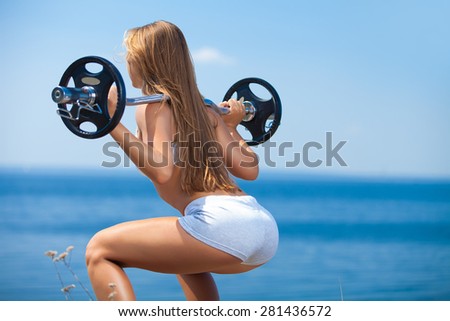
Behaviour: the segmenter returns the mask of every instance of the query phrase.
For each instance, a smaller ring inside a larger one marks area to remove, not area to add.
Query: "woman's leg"
[[[98,232],[91,240],[87,246],[86,257],[88,272],[95,293],[98,299],[107,300],[112,291],[110,284],[114,282],[115,300],[134,300],[135,296],[130,283],[123,269],[125,267],[135,267],[163,273],[170,273],[182,275],[181,280],[183,288],[188,298],[217,299],[218,297],[212,277],[204,272],[238,273],[252,268],[243,266],[238,258],[204,244],[191,236],[180,226],[176,217],[165,217],[123,223]]]
[[[192,301],[204,301],[219,300],[219,295],[214,279],[210,273],[201,273],[197,274],[191,274],[177,275],[178,280],[182,288],[187,300]]]

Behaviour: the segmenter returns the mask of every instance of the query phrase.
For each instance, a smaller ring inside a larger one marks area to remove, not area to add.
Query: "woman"
[[[278,232],[276,224],[271,214],[237,186],[230,174],[243,179],[254,180],[258,174],[258,158],[235,129],[245,115],[243,104],[233,99],[220,105],[231,109],[227,115],[221,116],[212,109],[205,107],[202,96],[197,88],[194,69],[185,39],[178,27],[163,20],[127,31],[124,42],[127,50],[127,67],[133,86],[142,90],[144,95],[163,94],[170,98],[161,102],[138,107],[136,113],[138,132],[136,137],[121,123],[110,134],[142,172],[153,182],[161,198],[179,211],[183,216],[154,218],[123,223],[98,232],[89,242],[86,252],[87,269],[94,290],[98,300],[107,300],[111,293],[110,283],[114,284],[114,300],[135,300],[135,294],[123,268],[132,267],[158,272],[176,274],[187,300],[219,300],[219,295],[213,279],[210,273],[239,273],[249,271],[269,261],[275,254],[278,244]],[[109,100],[109,108],[114,111],[117,92],[111,89]]]

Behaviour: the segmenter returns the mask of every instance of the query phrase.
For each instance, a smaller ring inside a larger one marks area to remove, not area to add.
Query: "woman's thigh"
[[[115,262],[123,267],[135,267],[163,273],[188,274],[207,272],[230,273],[244,272],[255,268],[241,265],[241,260],[229,254],[205,244],[188,234],[180,225],[176,217],[163,217],[127,222],[116,225],[101,231],[95,235],[88,246],[94,251],[100,251],[98,255],[105,259]]]

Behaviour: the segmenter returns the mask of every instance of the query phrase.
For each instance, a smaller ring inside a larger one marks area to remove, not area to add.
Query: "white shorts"
[[[193,201],[186,207],[183,217],[179,218],[179,222],[185,231],[195,238],[209,245],[232,255],[242,260],[242,264],[249,265],[259,265],[267,262],[275,255],[278,245],[279,238],[277,225],[272,215],[257,202],[255,198],[247,195],[241,196],[215,195],[202,197]]]

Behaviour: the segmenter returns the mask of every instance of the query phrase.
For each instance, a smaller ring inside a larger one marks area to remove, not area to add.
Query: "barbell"
[[[126,98],[126,91],[123,79],[117,68],[110,62],[104,58],[95,56],[87,56],[74,61],[63,74],[58,86],[52,90],[52,100],[58,105],[57,112],[68,129],[77,136],[89,139],[104,137],[116,127],[123,115],[126,106],[132,106],[157,102],[171,98],[161,94],[132,98]],[[250,132],[252,138],[245,141],[250,145],[256,145],[267,141],[276,131],[280,123],[282,111],[280,97],[272,85],[263,79],[257,78],[245,78],[232,85],[225,95],[223,100],[227,101],[235,95],[237,100],[243,98],[246,115],[240,124]],[[108,111],[108,94],[110,89],[114,84],[117,88],[117,107],[112,116]],[[271,95],[269,99],[260,98],[249,86],[253,84],[261,85]],[[204,99],[205,105],[212,107],[221,114],[229,112],[228,108],[217,106],[212,100]],[[95,129],[86,129],[85,122],[95,126]],[[72,80],[74,87],[67,87]],[[95,64],[101,66],[93,68]]]

